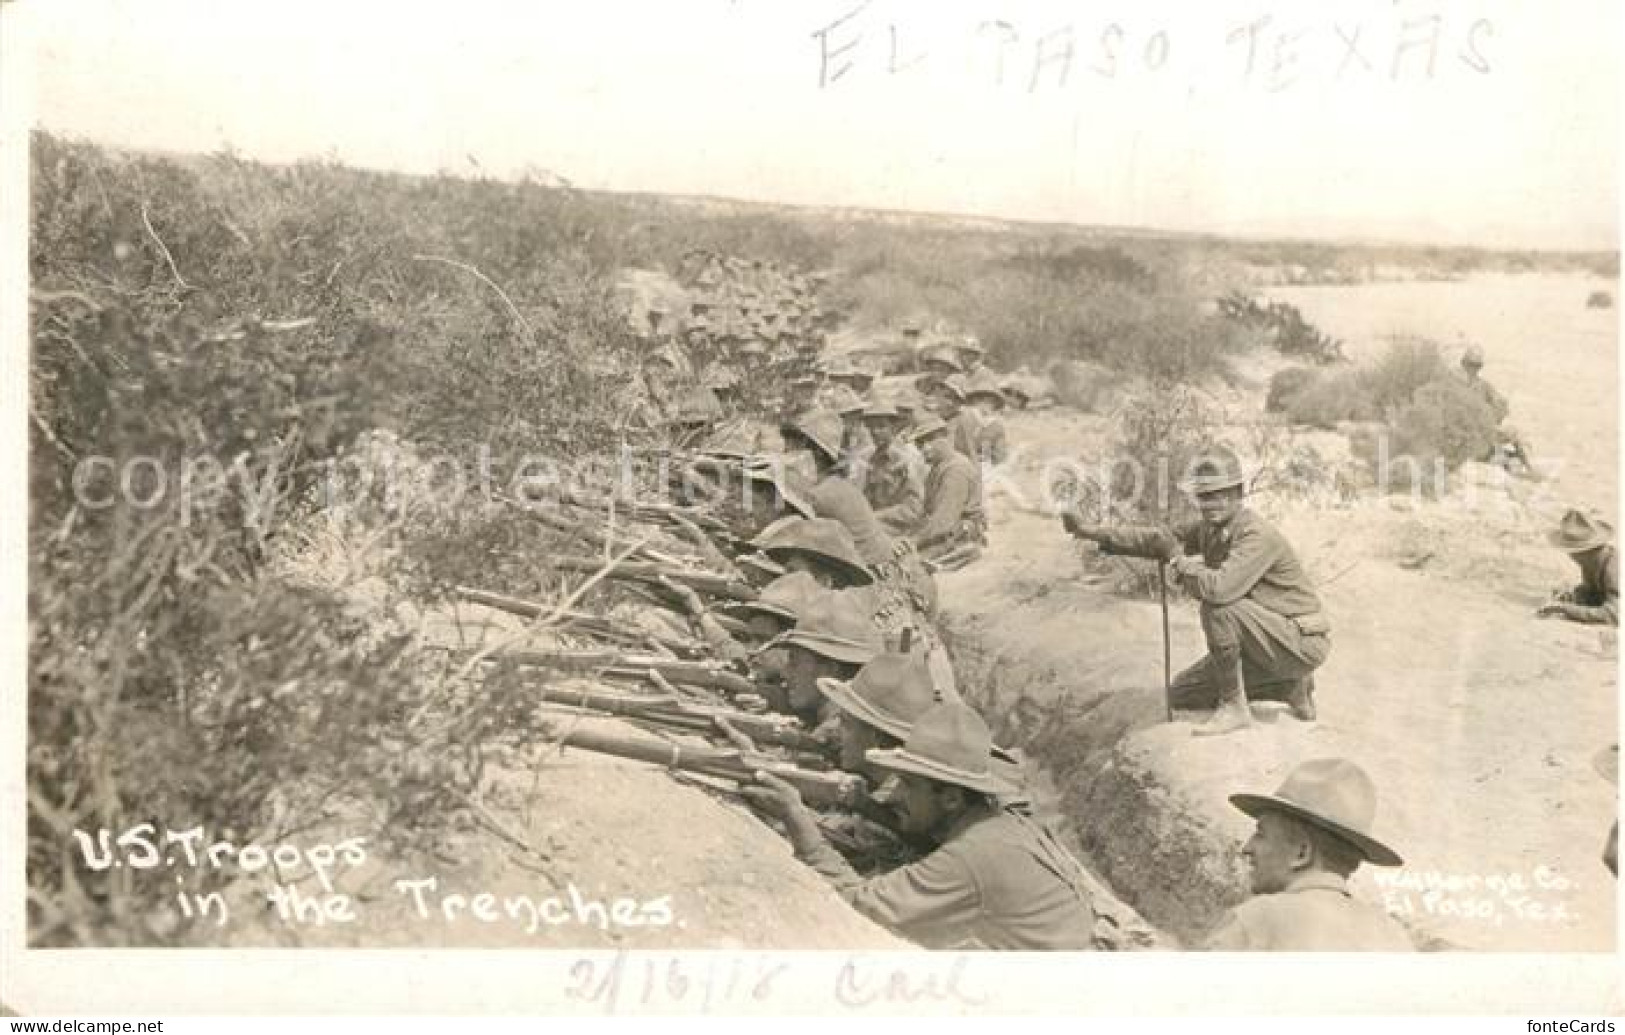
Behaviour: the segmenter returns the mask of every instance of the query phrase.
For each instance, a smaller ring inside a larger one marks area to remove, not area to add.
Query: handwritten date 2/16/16
[[[630,954],[624,951],[605,958],[580,959],[570,967],[564,994],[573,1001],[601,1008],[606,1013],[674,1008],[706,1012],[767,1003],[805,989],[807,983],[797,980],[795,990],[784,987],[792,965],[770,956],[712,958],[701,965],[675,957]],[[987,1004],[988,999],[971,990],[966,971],[972,958],[963,954],[901,960],[853,955],[842,960],[824,991],[835,1005],[856,1010],[893,1004],[941,1003],[949,1006],[970,1007]]]

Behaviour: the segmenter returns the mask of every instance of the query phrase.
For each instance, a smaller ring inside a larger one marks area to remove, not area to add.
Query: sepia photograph
[[[1274,1010],[1247,975],[1294,975],[1296,1011],[1617,1013],[1620,9],[1606,0],[1343,0],[1317,5],[1049,0],[615,0],[594,4],[12,0],[0,5],[8,336],[15,410],[14,652],[7,690],[6,944],[18,957],[0,1002],[21,1015],[133,1000],[183,1012],[212,974],[264,959],[278,989],[209,997],[205,1013],[376,1010],[425,952],[537,974],[503,1006],[433,970],[455,1010],[768,1011],[774,982],[829,985],[781,1009],[1002,1012]],[[1402,973],[1431,975],[1384,1000],[1350,990]],[[144,966],[196,968],[200,988],[137,979]],[[1328,952],[1353,984],[1317,1000]],[[339,962],[375,949],[376,986]]]

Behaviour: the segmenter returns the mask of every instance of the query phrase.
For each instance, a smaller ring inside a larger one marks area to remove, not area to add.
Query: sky
[[[1053,0],[602,0],[589,4],[467,0],[454,5],[288,0],[265,4],[155,0],[26,0],[6,5],[0,45],[32,55],[35,126],[137,149],[235,152],[278,162],[313,156],[411,172],[562,177],[577,186],[1122,226],[1311,237],[1349,236],[1517,247],[1617,248],[1620,14],[1618,0],[1437,0],[1322,0],[1318,2]]]

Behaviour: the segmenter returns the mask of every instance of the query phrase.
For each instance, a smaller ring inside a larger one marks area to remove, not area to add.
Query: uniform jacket
[[[1343,878],[1322,873],[1303,879],[1297,886],[1279,893],[1255,896],[1234,909],[1202,947],[1217,951],[1342,951],[1409,952],[1415,949],[1402,927],[1382,909],[1352,899]]]
[[[1618,625],[1618,600],[1619,566],[1615,547],[1611,544],[1602,548],[1596,562],[1583,571],[1581,583],[1568,594],[1569,601],[1577,606],[1572,616],[1573,620],[1593,624]]]
[[[1075,862],[1044,828],[1010,811],[980,807],[973,810],[957,823],[938,849],[916,862],[865,881],[826,842],[797,847],[798,856],[827,878],[858,912],[916,942],[930,948],[979,947],[998,950],[1092,950],[1096,914]]]
[[[904,534],[911,533],[923,516],[926,475],[926,464],[914,446],[894,441],[889,448],[877,451],[871,456],[864,491],[879,520],[892,531]]]
[[[845,477],[832,473],[819,480],[807,493],[807,497],[817,516],[838,521],[849,531],[864,562],[872,567],[887,563],[893,559],[893,543],[860,489]]]
[[[923,546],[951,540],[965,520],[980,525],[985,521],[982,505],[980,481],[974,461],[957,452],[953,452],[928,470],[925,489],[923,519],[914,537],[916,542]]]
[[[1203,602],[1224,606],[1247,597],[1271,611],[1292,618],[1321,612],[1321,603],[1295,553],[1279,530],[1251,509],[1243,508],[1224,526],[1216,528],[1197,520],[1172,531],[1154,526],[1113,529],[1100,541],[1106,552],[1167,560],[1179,553],[1202,556],[1207,568],[1187,580],[1187,589]]]

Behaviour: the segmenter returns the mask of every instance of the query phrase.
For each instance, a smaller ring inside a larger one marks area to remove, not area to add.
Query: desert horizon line
[[[1415,250],[1442,249],[1500,255],[1536,253],[1553,258],[1618,256],[1621,250],[1617,232],[1608,245],[1488,243],[1469,236],[1426,238],[1309,231],[1280,232],[1248,225],[1248,220],[1237,220],[1232,227],[1206,226],[1181,227],[1136,223],[1087,222],[924,208],[900,208],[861,204],[792,201],[731,195],[585,185],[534,161],[506,171],[491,171],[472,154],[464,156],[473,171],[444,165],[434,170],[377,164],[339,155],[335,148],[285,159],[251,154],[226,141],[211,149],[193,149],[121,143],[35,122],[30,135],[42,133],[60,140],[86,143],[112,152],[175,159],[228,157],[270,167],[294,167],[305,164],[334,166],[384,174],[426,178],[445,177],[467,181],[483,180],[616,197],[663,199],[672,202],[822,213],[834,217],[879,222],[929,220],[985,225],[985,229],[1025,229],[1154,239],[1236,241],[1245,243]]]

